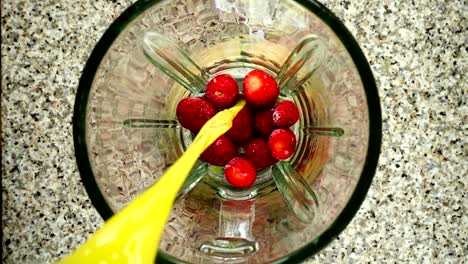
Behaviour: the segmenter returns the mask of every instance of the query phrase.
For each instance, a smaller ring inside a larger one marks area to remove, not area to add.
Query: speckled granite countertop
[[[468,6],[463,0],[444,1],[428,0],[412,1],[408,0],[394,1],[385,0],[347,1],[322,1],[341,18],[359,42],[370,63],[377,81],[383,112],[383,139],[382,152],[376,176],[367,198],[357,215],[341,235],[325,249],[306,263],[468,263],[468,149],[468,93],[467,74]],[[120,13],[134,1],[126,0],[99,0],[59,1],[3,0],[2,5],[2,87],[2,250],[4,263],[47,263],[62,257],[92,234],[103,222],[88,198],[79,177],[73,151],[71,122],[74,99],[81,71],[92,49],[105,30]]]

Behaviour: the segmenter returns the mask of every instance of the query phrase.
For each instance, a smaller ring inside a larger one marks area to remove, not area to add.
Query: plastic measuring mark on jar
[[[131,202],[129,205],[109,219],[87,242],[70,255],[58,262],[62,264],[83,263],[113,263],[117,264],[132,263],[153,264],[155,259],[160,238],[178,191],[200,155],[207,148],[220,136],[227,132],[232,126],[232,121],[245,104],[245,100],[241,100],[233,107],[219,112],[204,125],[188,149],[164,174],[157,183]]]

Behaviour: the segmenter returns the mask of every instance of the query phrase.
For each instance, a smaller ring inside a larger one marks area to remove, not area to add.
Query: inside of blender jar
[[[218,214],[219,222],[218,231],[212,230],[209,233],[218,235],[199,241],[198,250],[204,254],[212,256],[235,258],[250,256],[258,250],[260,240],[254,237],[253,227],[258,225],[258,219],[274,221],[265,216],[279,217],[283,213],[296,219],[290,223],[296,222],[296,226],[304,226],[312,222],[317,211],[319,202],[315,192],[309,184],[318,176],[324,164],[328,161],[330,138],[342,136],[342,130],[329,125],[323,87],[319,78],[313,76],[296,85],[294,92],[288,90],[289,86],[282,90],[280,100],[292,100],[297,104],[300,112],[300,122],[292,128],[297,137],[297,151],[293,157],[276,168],[269,167],[259,172],[253,186],[246,189],[233,188],[225,179],[222,167],[212,166],[201,161],[196,164],[185,185],[180,192],[179,205],[189,203],[193,204],[217,201],[219,207],[213,211]],[[278,61],[286,61],[291,51],[284,47],[270,41],[254,39],[248,36],[236,36],[208,48],[190,51],[190,58],[198,63],[207,74],[206,78],[210,79],[219,74],[230,74],[237,82],[240,89],[245,75],[253,69],[260,69],[276,77],[281,70],[282,65]],[[170,129],[173,133],[171,139],[166,142],[172,145],[168,149],[175,149],[175,153],[181,153],[189,147],[195,135],[179,125],[174,117],[176,104],[183,98],[189,96],[203,96],[203,91],[190,91],[175,81],[170,89],[169,101],[165,120],[158,117],[132,118],[122,121],[126,128],[148,128],[161,130]],[[197,214],[202,212],[182,206],[180,210]],[[268,211],[262,211],[258,203],[263,200],[268,206]],[[292,77],[291,83],[297,82],[305,72],[297,72],[297,77]],[[283,181],[273,181],[274,172]],[[289,209],[284,210],[285,204]]]
[[[224,179],[222,169],[198,161],[180,193],[169,220],[160,246],[161,252],[183,260],[220,258],[241,259],[248,257],[259,260],[272,259],[285,255],[315,238],[339,212],[352,191],[356,177],[328,177],[323,175],[343,175],[347,173],[335,167],[354,169],[348,174],[359,175],[365,146],[358,143],[366,141],[365,111],[360,110],[365,103],[365,97],[348,87],[352,85],[359,87],[361,83],[353,64],[342,49],[323,61],[322,67],[298,85],[294,92],[283,91],[280,98],[294,100],[300,111],[301,119],[292,129],[296,133],[298,149],[291,159],[275,169],[269,168],[261,171],[255,184],[249,189],[234,189]],[[162,174],[190,145],[193,135],[178,124],[175,112],[178,101],[190,95],[201,95],[203,91],[190,91],[151,63],[136,43],[142,35],[129,30],[119,39],[105,57],[93,85],[88,108],[87,140],[91,161],[97,184],[111,208],[117,211],[155,182]],[[188,56],[208,73],[207,80],[220,73],[229,73],[241,84],[243,78],[251,69],[260,69],[275,76],[305,33],[284,37],[284,32],[252,32],[256,34],[230,34],[228,28],[226,33],[213,41],[186,49]],[[297,74],[303,77],[310,72],[305,68]],[[282,180],[279,184],[273,180],[274,172]],[[325,167],[331,160],[335,166]],[[191,39],[182,41],[189,46]],[[351,154],[359,158],[345,158]],[[301,78],[292,78],[293,83]],[[169,31],[167,37],[174,36]],[[334,113],[346,113],[341,116]]]

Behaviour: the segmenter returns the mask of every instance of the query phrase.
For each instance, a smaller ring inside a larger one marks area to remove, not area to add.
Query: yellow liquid
[[[205,124],[187,150],[164,174],[158,182],[134,200],[126,207],[112,217],[83,245],[59,263],[63,264],[80,263],[114,263],[119,264],[130,263],[153,264],[157,253],[159,241],[177,193],[201,153],[219,137],[228,131],[232,126],[232,121],[245,104],[245,100],[240,100],[235,106],[218,113]]]

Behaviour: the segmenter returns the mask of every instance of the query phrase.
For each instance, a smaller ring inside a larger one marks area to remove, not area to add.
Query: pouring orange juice
[[[148,263],[154,263],[160,238],[178,191],[198,158],[216,139],[228,131],[232,126],[232,121],[245,104],[245,100],[241,100],[233,107],[219,112],[204,125],[188,149],[164,174],[158,182],[134,200],[125,208],[111,218],[83,245],[70,255],[58,262],[62,264],[85,263]]]

